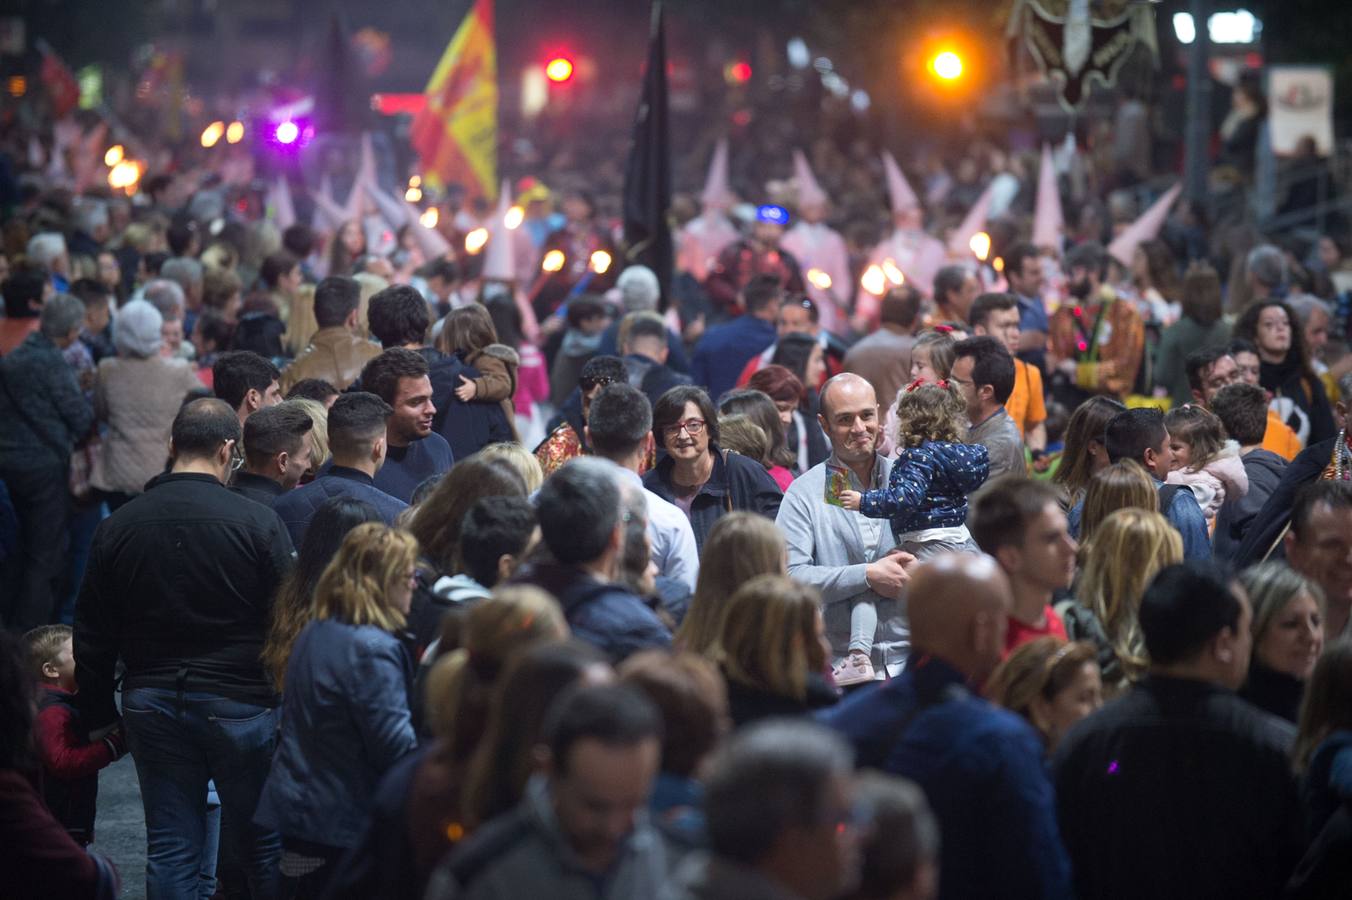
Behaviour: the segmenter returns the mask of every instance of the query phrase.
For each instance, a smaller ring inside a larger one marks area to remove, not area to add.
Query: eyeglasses
[[[662,431],[665,436],[670,437],[675,437],[684,429],[688,434],[692,436],[700,434],[704,429],[706,422],[700,419],[691,419],[683,422],[679,422],[671,425],[663,426]]]
[[[606,376],[585,377],[579,380],[579,386],[584,393],[590,392],[594,389],[604,387],[609,385],[615,383],[615,379]]]

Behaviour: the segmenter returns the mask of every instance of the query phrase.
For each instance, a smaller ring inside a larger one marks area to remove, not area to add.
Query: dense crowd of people
[[[1086,200],[1082,225],[1043,241],[1031,198],[1038,179],[1018,166],[949,189],[1001,211],[968,230],[926,210],[958,202],[928,184],[923,202],[891,155],[826,178],[862,190],[873,166],[892,224],[876,241],[834,230],[830,200],[800,153],[793,190],[739,219],[724,147],[675,237],[675,283],[623,261],[614,227],[584,190],[528,188],[516,229],[497,210],[448,208],[441,228],[393,220],[372,172],[355,175],[353,216],[316,229],[265,211],[216,178],[148,177],[134,202],[13,161],[0,260],[0,584],[0,882],[15,896],[114,898],[121,877],[96,842],[99,771],[130,754],[145,808],[147,893],[152,898],[883,898],[1338,897],[1352,885],[1352,441],[1352,275],[1337,235],[1320,235],[1308,259],[1268,243],[1212,256],[1201,220]]]

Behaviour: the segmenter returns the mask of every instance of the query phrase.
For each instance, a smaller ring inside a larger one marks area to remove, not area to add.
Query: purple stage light
[[[291,121],[285,121],[277,125],[275,132],[276,139],[279,143],[287,145],[296,142],[300,135],[300,130],[296,123]]]

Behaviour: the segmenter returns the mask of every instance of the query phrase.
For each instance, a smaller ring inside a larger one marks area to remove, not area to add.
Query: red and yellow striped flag
[[[493,0],[477,0],[447,46],[425,89],[428,104],[414,117],[409,139],[422,160],[424,180],[435,188],[458,182],[472,195],[493,197],[497,189],[497,87]]]

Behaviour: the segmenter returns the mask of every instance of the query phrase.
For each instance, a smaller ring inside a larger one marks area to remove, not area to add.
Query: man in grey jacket
[[[833,481],[849,490],[862,491],[886,486],[891,461],[877,452],[881,421],[874,387],[858,375],[846,373],[830,378],[821,391],[819,421],[832,446],[831,456],[796,479],[786,493],[775,521],[786,537],[789,575],[797,581],[814,586],[822,593],[827,636],[837,661],[847,656],[850,640],[850,610],[856,602],[872,602],[876,606],[879,624],[872,651],[875,671],[884,665],[892,675],[901,671],[910,644],[902,599],[912,555],[897,550],[887,519],[869,519],[838,504],[838,491],[827,495]]]
[[[568,689],[552,706],[545,723],[545,761],[542,774],[532,779],[517,809],[487,823],[453,852],[430,878],[426,900],[516,900],[522,898],[609,900],[658,896],[675,862],[672,850],[646,816],[646,807],[661,756],[662,720],[656,708],[641,692],[629,685],[578,686]]]

